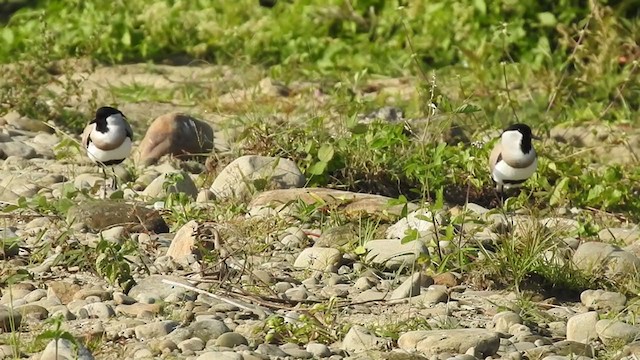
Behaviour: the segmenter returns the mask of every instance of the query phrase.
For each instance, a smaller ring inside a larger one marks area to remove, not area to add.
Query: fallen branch
[[[233,300],[225,298],[207,291],[188,285],[165,279],[161,281],[167,284],[184,288],[210,297],[215,299],[237,307],[242,309],[256,314],[262,319],[267,318],[265,317],[274,313],[270,310],[261,308],[256,306],[252,308],[252,307],[245,305]]]

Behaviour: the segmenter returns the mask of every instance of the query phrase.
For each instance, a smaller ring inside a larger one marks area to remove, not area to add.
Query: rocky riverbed
[[[543,249],[550,264],[582,273],[585,279],[606,279],[615,284],[634,278],[640,265],[640,229],[610,216],[597,235],[586,238],[581,224],[589,209],[555,209],[543,217],[521,209],[507,214],[472,203],[434,210],[416,203],[398,204],[383,196],[320,188],[305,188],[307,179],[290,159],[251,155],[237,157],[213,170],[203,161],[169,159],[164,153],[176,154],[181,144],[169,144],[148,163],[137,155],[115,170],[124,184],[102,198],[103,175],[61,134],[13,112],[0,120],[0,202],[5,210],[0,219],[3,249],[0,323],[4,332],[0,352],[5,358],[64,359],[332,359],[634,359],[640,352],[640,326],[636,325],[637,298],[609,288],[543,290],[535,278],[522,279],[522,284],[501,284],[494,269],[470,274],[454,269],[432,271],[428,264],[461,255],[471,261],[498,262],[497,244],[507,241],[519,242],[517,249]],[[406,242],[408,228],[416,238]],[[446,238],[448,228],[458,236]],[[515,253],[511,255],[525,258],[531,254]],[[529,246],[534,242],[544,243],[542,247]],[[198,141],[212,149],[213,143]],[[552,136],[564,137],[559,129]]]

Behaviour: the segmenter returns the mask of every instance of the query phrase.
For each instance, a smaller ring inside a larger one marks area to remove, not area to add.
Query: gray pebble
[[[216,345],[225,347],[229,348],[233,348],[239,345],[248,345],[248,342],[246,338],[240,334],[233,332],[229,332],[220,335],[216,340]]]
[[[34,302],[47,297],[47,291],[43,289],[36,289],[25,295],[23,299],[28,303]]]
[[[521,316],[512,311],[503,311],[494,315],[492,320],[493,322],[495,331],[503,333],[509,333],[510,328],[516,324],[521,324],[522,322]]]
[[[81,308],[87,311],[89,317],[92,318],[107,319],[115,316],[115,312],[113,308],[109,305],[101,302],[97,302],[93,303],[90,303]]]
[[[268,344],[259,344],[256,350],[257,353],[270,356],[277,357],[286,357],[289,355],[286,353],[276,345]]]
[[[153,354],[151,350],[147,348],[144,348],[136,350],[133,356],[133,359],[137,360],[138,359],[142,360],[145,359],[153,358]]]
[[[94,356],[79,341],[77,346],[72,342],[66,339],[59,339],[57,340],[51,340],[40,355],[40,360],[74,359],[81,360],[93,360]]]
[[[328,346],[320,343],[313,343],[313,342],[306,345],[306,351],[307,351],[317,357],[322,358],[331,356],[332,352]]]
[[[287,248],[293,249],[302,247],[304,244],[303,240],[302,240],[298,237],[296,235],[290,234],[285,235],[280,242]]]
[[[285,344],[280,347],[286,354],[296,359],[308,359],[313,358],[313,354],[305,350],[301,349],[295,344],[290,344],[291,346],[286,346],[289,345],[289,344]]]
[[[189,329],[193,330],[193,336],[199,337],[201,339],[206,342],[212,339],[216,339],[221,335],[230,331],[227,325],[223,322],[219,320],[211,319],[206,320],[199,320],[194,322],[190,324]]]
[[[168,351],[172,351],[178,349],[178,347],[175,342],[169,339],[164,339],[163,341],[162,339],[158,345],[159,350],[162,352]]]
[[[345,284],[340,284],[342,285],[327,286],[322,289],[321,294],[327,298],[336,297],[344,298],[345,297],[349,294],[349,290],[352,286]]]
[[[184,353],[190,353],[188,352],[194,353],[195,351],[199,351],[204,349],[205,345],[204,341],[197,337],[195,337],[190,339],[184,340],[177,344],[178,349]]]
[[[80,308],[77,312],[76,317],[78,319],[89,319],[89,314],[88,310],[84,308]]]
[[[331,274],[325,279],[324,284],[329,285],[345,284],[348,280],[343,276],[336,274]]]
[[[445,302],[449,299],[447,292],[443,290],[434,288],[430,288],[420,296],[420,300],[426,305],[432,305],[440,303]]]
[[[25,304],[20,306],[14,307],[15,311],[21,313],[23,318],[34,320],[43,320],[47,318],[49,314],[48,310],[42,306],[33,303],[31,304]]]
[[[361,292],[372,288],[375,286],[377,282],[373,279],[369,277],[359,277],[355,282],[353,286],[356,290]]]
[[[169,334],[167,338],[176,344],[188,339],[192,337],[193,333],[192,329],[180,327],[178,328],[177,328]]]
[[[219,312],[228,312],[237,311],[240,309],[236,306],[231,304],[225,303],[220,303],[213,305],[211,308],[212,311]]]
[[[178,326],[178,322],[169,320],[162,321],[141,325],[135,327],[135,335],[137,339],[142,340],[161,337],[169,334]]]
[[[237,353],[230,351],[210,351],[201,354],[194,359],[199,360],[244,360],[243,356]]]
[[[302,287],[296,287],[298,288],[293,288],[286,291],[284,295],[285,295],[285,297],[291,300],[298,301],[307,299],[309,296],[309,294],[306,288]]]
[[[318,278],[314,276],[311,277],[306,279],[302,281],[302,284],[308,288],[313,288],[318,286],[319,284]]]
[[[277,293],[282,294],[286,292],[288,290],[293,288],[293,286],[291,283],[287,282],[277,282],[274,286],[274,291]]]
[[[36,151],[33,147],[23,142],[19,141],[12,141],[10,142],[0,142],[0,151],[5,154],[6,158],[12,156],[23,159],[31,159],[39,156]]]
[[[114,292],[113,295],[113,299],[116,305],[130,305],[136,303],[135,299],[127,295],[120,292]]]
[[[530,342],[517,342],[513,344],[517,351],[524,351],[526,350],[535,348],[536,346],[534,343]]]
[[[522,353],[518,351],[514,351],[509,353],[503,358],[505,358],[509,360],[522,360],[523,358]]]

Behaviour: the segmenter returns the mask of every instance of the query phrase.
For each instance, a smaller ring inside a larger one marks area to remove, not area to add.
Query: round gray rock
[[[468,329],[428,330],[418,331],[411,331],[401,335],[398,341],[398,346],[403,350],[420,352],[427,356],[431,356],[440,354],[444,352],[457,353],[465,353],[469,348],[474,347],[478,353],[485,357],[493,355],[497,352],[500,345],[500,340],[498,333],[478,328],[470,328]]]
[[[41,355],[39,360],[93,360],[94,357],[79,341],[77,345],[66,339],[58,339],[56,344],[56,340],[51,340],[47,345]]]
[[[217,337],[216,341],[216,345],[229,348],[233,348],[239,345],[248,345],[247,339],[242,335],[235,332],[228,332],[224,333]]]
[[[294,162],[288,159],[253,155],[247,155],[236,159],[224,168],[216,178],[210,188],[218,199],[233,197],[237,197],[241,198],[250,194],[252,190],[299,188],[306,184],[306,179]]]

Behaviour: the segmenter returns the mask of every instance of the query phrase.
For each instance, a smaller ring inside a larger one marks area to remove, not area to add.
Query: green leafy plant
[[[547,229],[536,221],[514,223],[512,227],[519,227],[500,237],[499,242],[495,245],[495,249],[489,249],[485,246],[480,247],[480,251],[483,255],[483,260],[474,264],[474,268],[503,285],[511,284],[519,294],[526,288],[530,290],[549,289],[562,289],[567,293],[571,291],[578,292],[591,287],[597,283],[597,279],[590,278],[593,274],[588,277],[574,266],[572,262],[566,259],[566,249],[561,246],[554,232]]]
[[[432,328],[427,319],[417,316],[419,317],[414,317],[402,318],[395,321],[391,321],[386,323],[374,324],[367,326],[370,331],[377,336],[381,337],[390,338],[397,341],[401,334],[410,331],[427,330],[431,330]]]
[[[66,340],[72,343],[77,351],[78,343],[74,336],[69,332],[62,329],[63,318],[60,314],[59,316],[51,317],[45,320],[45,325],[52,327],[40,333],[36,338],[36,342],[45,342],[51,340],[55,340],[55,356],[58,357],[58,341],[62,339]]]
[[[16,212],[33,211],[40,214],[53,216],[64,217],[69,209],[76,204],[77,198],[81,194],[86,196],[86,194],[75,188],[74,184],[65,184],[61,190],[61,196],[52,199],[47,197],[44,195],[35,195],[28,199],[25,197],[21,197],[18,199],[16,204],[11,204],[4,207],[2,211],[6,213]]]
[[[95,261],[95,267],[98,274],[106,278],[112,284],[117,284],[127,291],[135,284],[131,271],[131,267],[129,261],[126,257],[137,252],[137,245],[132,241],[125,241],[121,243],[111,242],[101,238],[96,247],[97,257]]]
[[[338,315],[336,312],[335,299],[325,304],[319,304],[301,314],[295,320],[287,321],[281,316],[277,315],[273,315],[266,320],[264,326],[260,331],[266,333],[265,340],[270,343],[277,343],[292,342],[300,344],[305,344],[314,341],[329,344],[338,340],[348,331],[349,326],[338,321]]]

